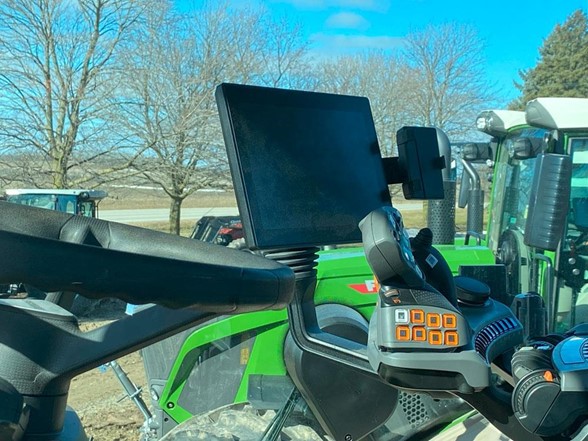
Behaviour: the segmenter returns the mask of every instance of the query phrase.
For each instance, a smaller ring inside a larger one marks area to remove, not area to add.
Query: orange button
[[[430,330],[428,334],[428,340],[429,344],[434,345],[439,345],[443,344],[443,335],[441,331],[439,330]]]
[[[425,315],[423,311],[418,309],[412,309],[410,313],[411,317],[411,322],[414,324],[424,324],[425,322]]]
[[[457,325],[457,319],[455,314],[443,314],[442,318],[443,324],[445,328],[455,329]]]
[[[427,339],[427,335],[426,331],[424,327],[413,327],[412,332],[412,340],[415,341],[426,341]]]
[[[459,344],[459,337],[457,332],[455,331],[446,331],[445,334],[445,345],[452,346],[458,346]]]
[[[410,328],[407,326],[397,326],[396,329],[396,339],[399,341],[410,341]]]
[[[426,316],[427,326],[436,328],[441,326],[441,318],[440,314],[434,313],[427,313]]]

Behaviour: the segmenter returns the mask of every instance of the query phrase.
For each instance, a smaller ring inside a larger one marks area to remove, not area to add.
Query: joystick
[[[522,327],[507,307],[490,299],[488,286],[473,279],[464,278],[453,285],[451,273],[446,274],[447,280],[437,280],[435,286],[455,287],[458,297],[455,306],[450,300],[455,294],[445,296],[427,282],[413,255],[400,212],[392,207],[384,207],[370,213],[360,224],[367,260],[380,284],[378,304],[370,322],[368,348],[368,357],[371,365],[386,381],[399,388],[422,391],[444,391],[470,393],[487,387],[490,383],[490,364],[495,357],[522,342]]]

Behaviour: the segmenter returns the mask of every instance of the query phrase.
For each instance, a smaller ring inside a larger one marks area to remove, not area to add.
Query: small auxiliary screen
[[[358,226],[359,221],[371,211],[384,205],[391,205],[369,102],[366,98],[231,84],[222,84],[217,88],[216,97],[236,195],[248,246],[252,248],[288,248],[304,246],[342,244],[362,241]]]

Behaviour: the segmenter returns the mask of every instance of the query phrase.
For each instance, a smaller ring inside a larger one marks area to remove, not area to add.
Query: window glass
[[[84,202],[80,202],[79,206],[79,210],[80,210],[78,214],[88,217],[92,217],[94,212],[94,202],[88,201]]]
[[[56,199],[55,195],[41,194],[23,194],[19,195],[12,195],[7,197],[7,201],[24,205],[32,206],[42,208],[51,209],[55,209]]]
[[[57,211],[66,212],[71,214],[75,214],[76,210],[76,197],[72,195],[57,195],[57,204],[56,209]]]
[[[556,306],[556,331],[565,332],[576,324],[588,322],[588,269],[588,137],[574,137],[569,139],[569,152],[572,158],[572,175],[570,199],[570,207],[566,231],[560,250],[557,264],[558,268],[558,281],[557,285],[558,299]]]
[[[533,146],[536,154],[540,152],[544,146],[543,141],[546,131],[542,129],[524,129],[511,133],[504,143],[504,147],[501,153],[503,155],[508,155],[507,160],[502,162],[503,166],[502,175],[503,182],[495,183],[501,191],[504,207],[502,211],[501,224],[500,231],[502,232],[508,229],[515,229],[523,233],[527,216],[529,200],[535,168],[536,158],[516,159],[514,155],[514,147],[515,141],[519,138],[528,138]]]
[[[572,200],[576,198],[588,198],[588,138],[574,138],[570,141],[572,152],[572,161],[573,165],[572,174],[572,180],[571,184],[572,188],[571,196]]]

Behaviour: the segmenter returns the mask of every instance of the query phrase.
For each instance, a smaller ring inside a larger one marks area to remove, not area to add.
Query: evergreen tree
[[[551,33],[544,41],[539,51],[540,55],[537,65],[533,68],[519,72],[523,84],[515,83],[516,87],[521,91],[521,96],[510,104],[510,108],[523,108],[528,101],[540,96],[581,97],[588,97],[588,18],[582,10],[577,10],[569,16],[563,24],[558,24]]]

